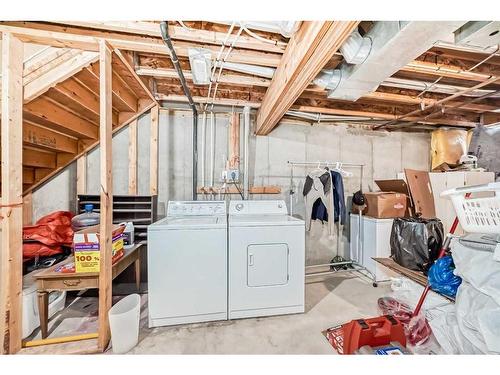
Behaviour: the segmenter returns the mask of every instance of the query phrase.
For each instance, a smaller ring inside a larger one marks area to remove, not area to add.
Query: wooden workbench
[[[65,260],[37,273],[33,276],[37,281],[38,306],[39,310],[41,334],[43,339],[47,337],[48,331],[48,296],[50,291],[75,291],[89,289],[97,289],[99,282],[99,273],[95,272],[89,273],[64,273],[55,271],[56,268],[74,261],[74,257],[70,256]],[[140,255],[143,244],[139,243],[132,247],[124,250],[124,256],[115,263],[112,268],[112,279],[114,279],[119,275],[133,263],[135,267],[135,280],[138,291],[140,287]]]

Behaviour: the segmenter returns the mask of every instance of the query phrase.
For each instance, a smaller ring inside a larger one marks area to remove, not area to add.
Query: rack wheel
[[[373,287],[378,287],[378,283],[376,282],[374,282],[372,283]]]

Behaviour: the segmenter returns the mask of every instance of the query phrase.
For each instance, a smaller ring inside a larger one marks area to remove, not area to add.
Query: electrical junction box
[[[229,169],[227,170],[223,170],[221,176],[221,180],[224,182],[238,182],[239,180],[239,170],[237,169]]]

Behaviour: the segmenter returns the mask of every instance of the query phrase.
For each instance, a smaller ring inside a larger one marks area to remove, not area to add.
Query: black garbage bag
[[[444,238],[444,232],[442,222],[438,219],[406,218],[396,218],[393,222],[390,241],[391,251],[391,256],[396,263],[406,268],[417,271],[423,271],[427,276],[427,271],[438,257]]]

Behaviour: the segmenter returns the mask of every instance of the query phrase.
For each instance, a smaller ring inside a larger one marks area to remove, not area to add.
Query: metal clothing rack
[[[363,248],[360,249],[361,239],[361,222],[362,214],[361,209],[359,210],[358,233],[357,260],[349,260],[306,266],[306,273],[306,277],[320,276],[341,273],[357,273],[370,279],[374,287],[378,286],[375,275],[365,267],[359,264],[360,255],[362,256]],[[290,215],[293,215],[293,196],[295,193],[293,184],[294,174],[294,166],[312,166],[314,165],[327,167],[334,166],[360,168],[360,191],[362,191],[362,186],[364,170],[364,164],[354,163],[335,162],[325,161],[288,161],[287,163],[291,166],[290,201]],[[316,269],[326,267],[330,267],[330,271],[311,272],[307,273],[307,270]]]

